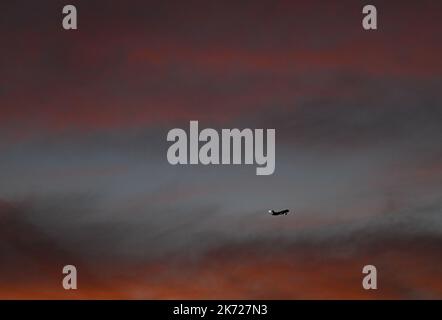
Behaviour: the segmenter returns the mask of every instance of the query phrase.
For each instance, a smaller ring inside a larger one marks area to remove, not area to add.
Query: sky
[[[64,1],[1,1],[0,5],[0,299],[442,299],[442,125],[442,41],[442,3],[438,1],[372,1],[378,12],[378,31],[364,31],[361,24],[364,1],[264,1],[69,1],[78,9],[78,30],[65,31],[61,24]],[[254,165],[170,165],[167,160],[167,132],[174,128],[188,129],[190,120],[198,120],[200,128],[271,128],[276,130],[276,167],[273,175],[257,177]],[[63,265],[76,265],[78,273],[78,290],[65,291],[61,286]],[[362,267],[371,264],[378,269],[378,290],[362,289]],[[293,214],[281,217],[269,216],[267,210],[289,208]]]

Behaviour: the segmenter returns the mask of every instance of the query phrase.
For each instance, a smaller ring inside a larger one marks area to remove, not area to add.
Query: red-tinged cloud
[[[175,1],[159,2],[135,0],[117,3],[104,1],[75,1],[79,14],[79,30],[70,32],[61,29],[61,1],[30,2],[18,1],[0,4],[0,72],[0,199],[0,298],[12,299],[129,298],[346,298],[365,299],[442,298],[441,286],[440,150],[441,125],[441,4],[434,1],[378,3],[379,31],[362,31],[362,1]],[[248,166],[169,166],[165,158],[167,130],[178,126],[186,129],[190,120],[199,120],[201,127],[276,128],[276,174],[264,178],[255,176]],[[79,271],[79,291],[69,293],[61,289],[62,265],[75,264]],[[379,273],[379,291],[367,292],[361,287],[363,265],[377,265]],[[289,208],[295,213],[280,220],[265,214],[269,208]]]
[[[277,223],[261,229],[262,221],[252,221],[249,217],[206,224],[208,212],[183,215],[176,210],[171,210],[169,216],[157,209],[147,224],[141,216],[127,216],[125,220],[112,218],[106,222],[95,219],[83,198],[71,199],[65,198],[62,216],[66,222],[56,221],[60,212],[54,201],[48,202],[43,211],[40,205],[2,203],[1,211],[2,229],[0,235],[2,255],[9,258],[0,267],[2,286],[0,297],[6,299],[67,299],[80,298],[103,299],[133,298],[156,299],[307,299],[419,299],[423,298],[436,299],[442,297],[442,286],[440,268],[441,259],[439,253],[441,245],[440,233],[413,215],[403,214],[399,221],[394,217],[377,217],[357,225],[351,222],[332,222],[327,225],[319,223],[298,227]],[[78,269],[79,291],[67,292],[61,288],[62,268],[66,264],[74,264]],[[378,268],[378,291],[366,291],[362,289],[362,267],[369,264]],[[76,213],[71,200],[90,215]],[[247,234],[241,226],[246,220],[248,225]],[[420,216],[428,216],[428,212],[420,210]],[[428,221],[433,224],[438,222],[432,218]]]
[[[403,80],[431,89],[431,81],[441,76],[442,66],[439,58],[442,48],[438,39],[441,29],[439,4],[432,2],[379,5],[379,31],[365,32],[361,26],[361,4],[354,2],[325,3],[321,1],[277,2],[208,4],[204,2],[157,4],[135,1],[117,5],[113,4],[92,5],[82,1],[78,2],[81,23],[78,32],[64,32],[59,25],[58,2],[54,1],[35,11],[34,5],[21,6],[5,5],[10,27],[1,29],[2,36],[8,43],[3,52],[0,120],[5,131],[32,132],[49,131],[118,129],[162,125],[196,118],[213,122],[228,122],[296,109],[311,97],[327,100],[330,108],[338,108],[343,98],[352,96],[361,101],[373,90],[377,98],[374,105],[388,101],[386,92],[399,88]],[[360,89],[341,83],[341,79],[349,75],[368,80]],[[391,82],[379,97],[373,80]]]
[[[436,265],[441,263],[437,248],[429,249],[415,244],[411,247],[389,243],[387,252],[384,244],[370,248],[360,248],[350,255],[334,256],[319,250],[308,252],[294,248],[288,247],[282,252],[270,254],[266,252],[260,253],[259,246],[250,248],[238,246],[230,248],[227,252],[217,250],[195,261],[182,260],[162,261],[154,263],[127,265],[109,267],[103,264],[97,272],[101,282],[95,283],[82,272],[84,268],[78,267],[80,288],[76,291],[64,291],[60,283],[63,275],[54,268],[53,274],[41,277],[40,282],[31,280],[11,283],[6,282],[2,287],[0,295],[3,299],[76,299],[80,298],[99,299],[284,299],[441,299],[442,293],[441,274]],[[378,269],[378,290],[369,291],[362,289],[362,267],[368,264],[374,264]],[[28,270],[27,274],[33,274],[35,270]]]

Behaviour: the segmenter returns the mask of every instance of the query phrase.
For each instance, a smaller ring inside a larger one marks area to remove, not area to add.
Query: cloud
[[[375,90],[380,89],[375,81],[413,79],[420,84],[430,79],[438,79],[442,71],[439,57],[442,49],[437,37],[441,28],[439,4],[430,1],[420,6],[403,2],[378,6],[383,15],[382,32],[368,33],[360,29],[361,3],[352,1],[331,3],[315,2],[281,2],[209,4],[203,1],[188,3],[174,2],[166,4],[131,1],[124,5],[78,1],[82,23],[81,32],[68,34],[58,27],[62,2],[54,1],[43,4],[5,4],[2,12],[8,27],[1,28],[1,36],[9,45],[4,46],[0,97],[2,104],[0,115],[3,130],[33,135],[46,131],[54,133],[72,130],[89,131],[104,129],[124,130],[128,128],[162,125],[194,118],[223,122],[260,114],[263,110],[270,109],[281,112],[311,96],[318,96],[326,101],[336,96],[355,94],[351,81],[361,77],[375,78],[368,85]],[[332,85],[348,74],[356,74],[343,86]],[[325,78],[327,82],[316,85]]]
[[[442,222],[439,217],[440,205],[418,208],[402,208],[398,211],[372,218],[309,224],[308,219],[294,215],[286,217],[284,221],[258,212],[253,212],[229,217],[218,212],[224,208],[178,208],[172,206],[159,207],[154,204],[157,197],[127,204],[125,211],[107,210],[100,203],[103,199],[83,195],[37,198],[14,204],[2,203],[2,255],[7,257],[8,264],[2,266],[2,276],[13,287],[25,286],[19,297],[40,297],[35,293],[39,285],[53,285],[52,297],[64,297],[54,281],[60,277],[60,265],[72,263],[79,265],[85,286],[78,296],[107,297],[188,298],[202,297],[247,298],[309,297],[322,298],[370,298],[368,294],[360,292],[361,270],[364,263],[377,265],[386,279],[380,297],[400,298],[425,297],[435,298],[441,294],[441,286],[437,281],[427,287],[422,283],[428,283],[430,278],[437,279],[438,252],[442,242]],[[103,296],[95,291],[101,286],[111,288],[110,293]],[[300,292],[295,289],[302,283],[308,283],[306,291]],[[2,297],[12,297],[3,290]],[[393,277],[393,271],[402,273]],[[213,289],[210,294],[207,290],[208,286]],[[411,267],[413,271],[413,278],[409,272]]]
[[[0,167],[0,257],[0,297],[43,298],[89,297],[102,298],[441,298],[440,267],[441,228],[440,169],[440,130],[441,20],[440,3],[392,1],[377,8],[382,13],[379,32],[367,33],[360,28],[362,2],[233,1],[214,4],[204,1],[149,2],[136,0],[118,4],[107,1],[78,1],[80,32],[66,33],[60,27],[61,0],[42,3],[9,2],[0,4],[0,35],[2,39],[0,93],[0,149],[2,156]],[[166,134],[171,127],[187,127],[189,120],[199,120],[202,126],[221,128],[254,127],[277,128],[277,162],[275,175],[259,179],[248,167],[171,167],[165,162]],[[60,289],[61,269],[63,264],[76,264],[80,271],[81,290],[68,296]],[[379,267],[382,285],[378,295],[360,291],[362,265],[371,263]],[[264,214],[271,206],[294,209],[295,215],[277,219]]]

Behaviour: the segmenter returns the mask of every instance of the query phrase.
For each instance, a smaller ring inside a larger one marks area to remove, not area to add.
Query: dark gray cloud
[[[225,211],[229,208],[216,206],[196,207],[177,206],[171,202],[165,205],[160,203],[161,198],[174,198],[167,189],[147,197],[129,200],[125,203],[110,207],[105,198],[87,194],[31,197],[11,204],[2,202],[2,246],[12,258],[17,252],[30,258],[47,255],[64,256],[66,260],[71,256],[93,261],[120,259],[130,261],[158,259],[163,256],[185,256],[194,254],[198,255],[213,248],[257,243],[272,246],[278,243],[278,249],[293,245],[299,245],[321,250],[330,246],[331,252],[334,245],[355,247],[393,241],[429,241],[439,245],[442,238],[441,198],[430,204],[413,205],[405,204],[392,208],[387,201],[377,215],[350,219],[342,217],[330,222],[327,218],[320,220],[298,213],[279,219],[258,211],[238,212],[232,215]]]
[[[423,145],[432,148],[435,153],[439,152],[438,144],[438,137],[442,136],[440,122],[442,118],[442,100],[437,88],[440,87],[440,78],[422,81],[397,79],[380,79],[354,74],[347,77],[338,76],[324,79],[319,86],[325,90],[330,89],[335,92],[335,96],[314,96],[301,98],[287,104],[284,108],[270,109],[258,121],[261,126],[276,127],[280,143],[327,149],[347,147],[359,149],[374,146],[391,145],[393,149],[401,145],[410,150]]]

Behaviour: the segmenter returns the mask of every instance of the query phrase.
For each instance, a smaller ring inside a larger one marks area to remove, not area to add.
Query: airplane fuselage
[[[286,210],[278,211],[271,210],[268,212],[272,215],[286,215],[290,212],[289,211],[287,208]]]

